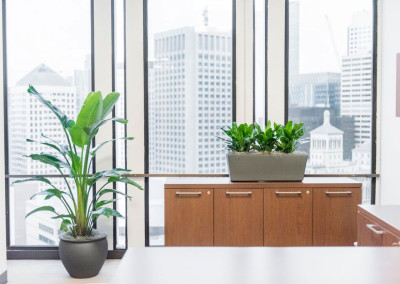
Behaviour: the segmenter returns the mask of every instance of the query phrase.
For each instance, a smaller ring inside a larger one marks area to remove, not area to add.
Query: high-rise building
[[[186,27],[155,34],[154,39],[154,59],[149,61],[149,137],[150,171],[154,173],[219,173],[226,172],[227,168],[224,145],[217,137],[222,135],[220,128],[230,124],[232,120],[232,44],[231,31],[204,26],[205,27]]]
[[[363,11],[353,15],[353,20],[348,29],[348,46],[347,55],[342,57],[341,100],[341,114],[344,116],[352,116],[355,120],[355,141],[356,145],[361,145],[371,139],[372,103],[372,41],[371,12],[367,11]]]
[[[289,103],[293,107],[305,107],[328,108],[334,115],[338,115],[340,112],[340,73],[328,72],[317,73],[301,74],[297,76],[291,81]]]
[[[86,97],[87,96],[91,86],[91,60],[90,55],[87,55],[84,64],[84,69],[82,70],[74,70],[73,85],[75,86],[76,90],[76,113],[79,113],[81,107]]]
[[[10,174],[30,175],[59,174],[54,168],[26,157],[26,155],[42,153],[51,153],[56,154],[55,150],[39,143],[30,143],[25,140],[29,138],[36,141],[46,141],[42,134],[50,137],[54,140],[61,143],[65,141],[65,135],[58,119],[52,112],[32,95],[27,93],[27,88],[31,84],[48,100],[58,107],[70,118],[76,118],[76,88],[72,86],[70,82],[42,63],[17,82],[15,86],[10,88],[8,97],[9,133],[9,170]],[[30,208],[34,208],[35,200],[29,200],[28,195],[47,189],[48,185],[41,183],[25,183],[12,185],[10,191],[10,198],[13,210],[9,214],[14,214],[15,236],[19,240],[11,239],[12,243],[24,244],[24,243],[48,245],[58,243],[58,232],[59,220],[50,219],[48,213],[39,213],[25,222],[24,217]],[[64,182],[61,178],[54,178],[50,180],[54,186],[61,189],[66,189]],[[50,238],[50,227],[54,232]]]

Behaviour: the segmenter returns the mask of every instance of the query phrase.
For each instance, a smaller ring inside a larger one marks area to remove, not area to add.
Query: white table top
[[[354,247],[319,247],[285,248],[256,247],[248,248],[197,247],[193,248],[179,247],[154,247],[152,248],[132,248],[127,251],[111,283],[150,284],[218,284],[254,284],[262,283],[285,284],[331,284],[343,284],[350,283],[375,284],[382,283],[389,284],[400,283],[400,248]]]

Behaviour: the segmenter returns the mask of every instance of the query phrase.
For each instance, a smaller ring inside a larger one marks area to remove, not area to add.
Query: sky
[[[86,57],[90,52],[90,0],[84,0],[7,0],[7,49],[10,86],[42,62],[48,65],[63,76],[72,76],[74,69],[82,69]],[[325,15],[327,15],[331,23],[334,41],[341,55],[345,55],[347,40],[347,28],[355,11],[372,10],[372,0],[299,0],[300,4],[300,71],[305,73],[309,72],[340,71],[336,58]],[[203,24],[202,11],[207,8],[209,15],[209,26],[232,28],[232,0],[148,0],[149,56],[152,56],[153,34],[167,30],[184,26],[198,26]],[[122,29],[117,31],[117,37],[122,38]],[[122,16],[117,13],[116,21],[122,21]],[[116,58],[122,59],[121,51]]]
[[[7,41],[7,53],[9,84],[11,87],[18,80],[29,72],[41,63],[45,63],[51,68],[64,76],[72,76],[74,69],[83,69],[84,62],[91,49],[90,4],[90,0],[11,0],[6,1]]]
[[[333,71],[340,72],[340,68],[338,62],[330,35],[326,15],[332,28],[333,39],[338,50],[340,56],[345,55],[347,51],[347,27],[351,24],[353,13],[365,10],[372,11],[372,0],[299,0],[300,8],[300,73],[304,73]]]

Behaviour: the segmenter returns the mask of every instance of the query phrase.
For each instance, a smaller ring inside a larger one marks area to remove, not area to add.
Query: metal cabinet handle
[[[202,195],[202,192],[176,192],[176,195]]]
[[[385,233],[384,231],[380,231],[374,228],[375,224],[367,224],[366,227],[376,234],[379,235],[381,235]]]
[[[350,195],[353,193],[350,191],[333,191],[335,192],[326,191],[325,194],[328,195]]]
[[[226,194],[227,195],[252,195],[252,192],[248,191],[249,192],[231,192],[227,191]]]
[[[287,191],[283,192],[277,191],[274,193],[277,195],[302,195],[302,192],[300,191],[291,191],[293,192]]]

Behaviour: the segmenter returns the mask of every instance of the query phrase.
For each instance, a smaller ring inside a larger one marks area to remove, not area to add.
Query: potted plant
[[[76,122],[69,118],[58,108],[36,91],[33,86],[29,86],[28,92],[49,108],[58,119],[65,134],[65,143],[60,143],[42,134],[46,141],[34,141],[27,138],[28,143],[41,143],[57,154],[42,153],[28,155],[31,159],[53,167],[59,172],[63,179],[65,188],[58,188],[52,184],[50,180],[42,176],[36,176],[32,178],[16,181],[15,183],[38,181],[47,185],[48,189],[37,193],[32,197],[40,195],[44,196],[44,200],[57,199],[62,209],[47,205],[39,207],[28,213],[26,217],[38,212],[47,211],[54,214],[53,219],[61,219],[60,233],[59,254],[63,264],[70,275],[76,278],[85,278],[92,277],[98,274],[107,256],[108,248],[106,234],[94,229],[94,225],[99,216],[123,218],[119,212],[110,207],[117,200],[116,195],[132,198],[124,193],[112,188],[112,183],[122,183],[131,185],[137,188],[142,189],[137,183],[124,176],[131,171],[119,168],[92,173],[92,164],[97,152],[107,143],[114,141],[115,139],[99,143],[96,147],[92,147],[94,138],[102,125],[110,121],[126,124],[127,120],[119,118],[108,117],[119,97],[119,93],[110,93],[103,99],[101,92],[93,92],[89,93],[77,117]],[[101,181],[105,182],[94,191],[94,185]],[[124,137],[118,139],[132,140],[132,137]]]
[[[230,138],[224,140],[229,151],[227,155],[229,170],[229,174],[232,181],[300,181],[304,178],[304,174],[307,160],[307,154],[296,150],[305,131],[302,123],[294,124],[290,121],[285,125],[281,125],[274,123],[274,128],[271,127],[271,122],[269,121],[263,130],[257,123],[249,124],[240,124],[239,126],[234,122],[231,127],[222,128],[223,132]]]

